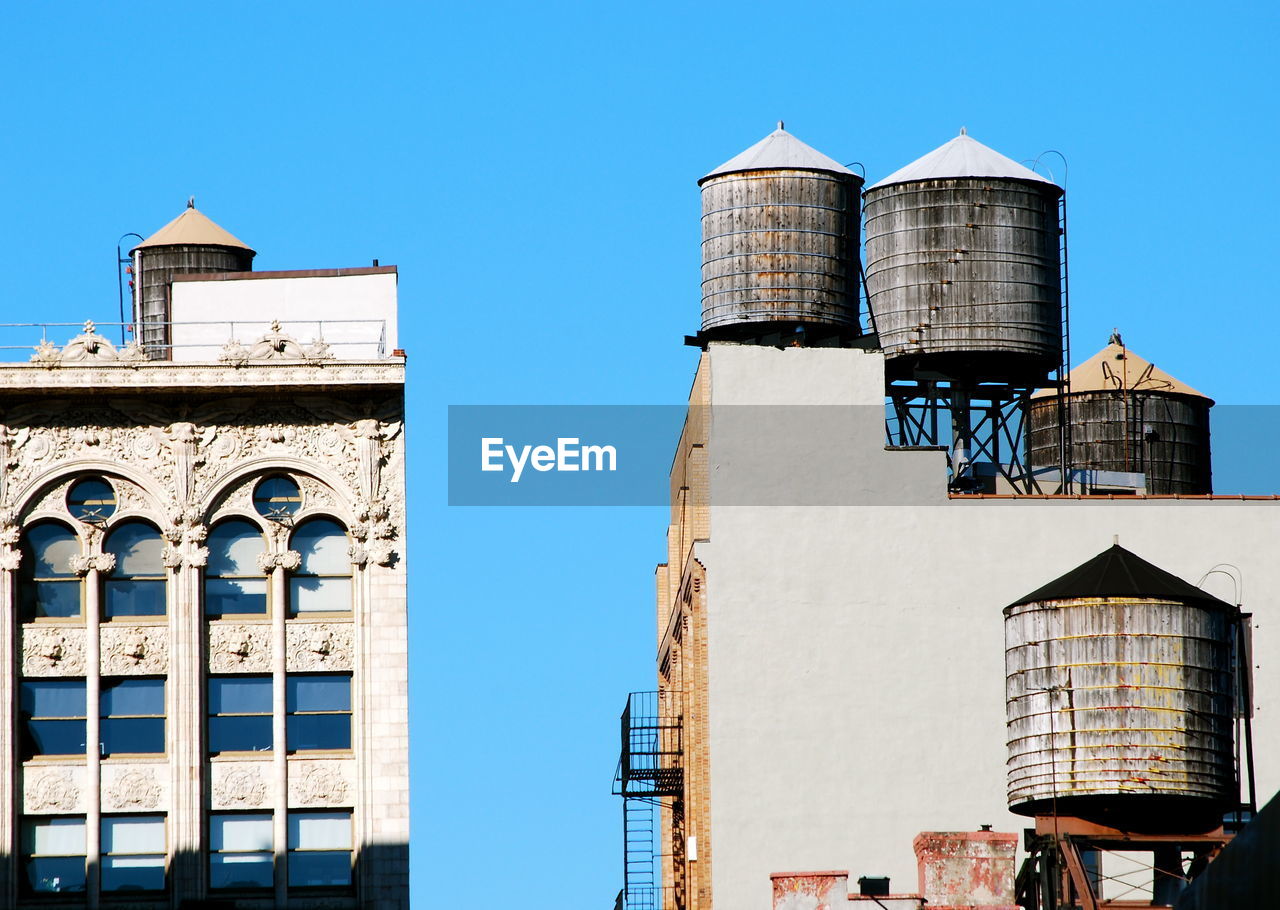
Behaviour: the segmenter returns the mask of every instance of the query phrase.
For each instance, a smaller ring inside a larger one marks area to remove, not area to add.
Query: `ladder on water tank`
[[[1060,308],[1062,337],[1061,358],[1058,374],[1058,409],[1060,480],[1059,493],[1072,493],[1072,429],[1070,387],[1071,354],[1070,341],[1067,213],[1065,192],[1059,199]]]

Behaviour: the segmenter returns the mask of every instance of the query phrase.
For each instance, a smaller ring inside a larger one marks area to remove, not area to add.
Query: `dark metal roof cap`
[[[1151,597],[1195,602],[1204,607],[1233,610],[1233,606],[1115,544],[1094,558],[1010,604],[1009,608],[1036,602],[1095,597]]]

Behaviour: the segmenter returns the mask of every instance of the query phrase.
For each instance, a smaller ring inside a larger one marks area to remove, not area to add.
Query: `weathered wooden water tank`
[[[1233,710],[1232,647],[1237,609],[1116,545],[1084,564],[1005,608],[1009,807],[1022,815],[1068,814],[1128,830],[1151,832],[1208,830],[1221,822],[1223,813],[1239,801],[1233,761]]]
[[[186,210],[132,250],[135,274],[135,320],[139,328],[139,340],[153,360],[169,358],[170,282],[175,275],[250,271],[255,252],[194,207],[194,200],[189,200]]]
[[[847,168],[795,138],[779,124],[777,130],[702,178],[702,325],[704,336],[715,338],[745,338],[810,325],[819,331],[834,329],[849,336],[858,335],[860,190],[863,180]]]
[[[1147,494],[1207,494],[1212,492],[1210,409],[1215,402],[1117,343],[1112,343],[1071,372],[1069,404],[1073,467],[1077,469],[1145,473]],[[1044,390],[1033,395],[1029,423],[1028,450],[1032,468],[1057,466],[1061,399],[1055,390]]]
[[[1047,179],[974,140],[962,131],[958,137],[875,184],[865,192],[866,276],[870,309],[892,374],[920,366],[959,379],[1034,381],[1061,364],[1062,334],[1059,200],[1064,191]]]

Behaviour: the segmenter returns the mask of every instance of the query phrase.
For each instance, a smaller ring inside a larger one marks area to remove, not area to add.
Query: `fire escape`
[[[664,798],[682,799],[683,795],[682,742],[682,716],[668,700],[672,695],[649,691],[631,693],[621,716],[621,753],[612,793],[623,797],[624,844],[624,886],[615,903],[616,910],[663,910],[662,891],[662,873],[656,844],[660,838],[660,813],[654,812]]]

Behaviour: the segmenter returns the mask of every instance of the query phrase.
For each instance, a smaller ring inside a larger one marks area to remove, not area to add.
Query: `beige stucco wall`
[[[1005,810],[1004,646],[1001,610],[1006,604],[1120,541],[1140,556],[1195,583],[1218,562],[1237,566],[1244,579],[1244,610],[1255,614],[1256,746],[1260,798],[1280,788],[1280,678],[1272,670],[1280,643],[1271,630],[1280,617],[1280,502],[1202,501],[951,500],[946,497],[943,453],[883,450],[883,380],[881,355],[849,350],[772,349],[713,344],[708,354],[712,408],[708,444],[711,497],[710,540],[696,549],[706,569],[711,832],[716,846],[711,888],[715,907],[768,908],[770,872],[847,868],[852,875],[889,875],[896,891],[913,890],[917,872],[911,841],[922,830],[972,830],[987,822],[999,830],[1020,831],[1027,822]],[[819,492],[847,505],[724,505],[748,500],[763,481],[772,502]],[[764,404],[849,405],[814,409],[821,420],[763,416],[797,409],[720,408]],[[1235,598],[1230,581],[1215,575],[1204,586],[1226,600]]]

